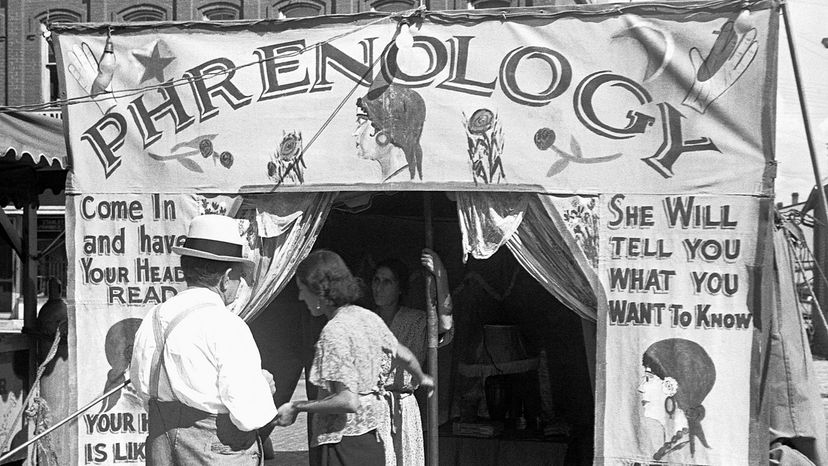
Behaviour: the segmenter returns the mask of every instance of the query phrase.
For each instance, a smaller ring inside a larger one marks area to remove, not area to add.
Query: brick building
[[[98,0],[5,0],[0,2],[0,89],[3,105],[33,104],[52,100],[57,96],[58,89],[54,56],[41,33],[41,24],[55,22],[112,22],[258,19],[356,13],[373,9],[377,11],[401,11],[418,6],[418,0],[178,0],[156,1]],[[526,7],[567,3],[594,3],[586,0],[426,0],[426,7],[436,10],[478,8]]]

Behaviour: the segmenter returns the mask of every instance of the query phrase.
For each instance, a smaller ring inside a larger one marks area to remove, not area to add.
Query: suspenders
[[[158,305],[153,312],[153,318],[154,334],[156,342],[156,350],[153,356],[150,375],[149,394],[151,398],[158,399],[158,393],[160,381],[160,374],[162,367],[167,378],[168,385],[170,384],[169,380],[169,375],[164,360],[165,344],[170,334],[177,325],[193,312],[211,305],[202,303],[189,308],[181,312],[175,316],[167,327],[163,333],[160,318],[160,313],[161,305]],[[170,385],[170,391],[173,397],[178,399]]]

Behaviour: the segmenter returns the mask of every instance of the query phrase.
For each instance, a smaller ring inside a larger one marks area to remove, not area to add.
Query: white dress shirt
[[[162,401],[179,401],[191,407],[214,414],[229,413],[232,422],[242,431],[252,431],[265,425],[275,417],[277,412],[268,384],[261,371],[261,357],[248,326],[240,317],[228,311],[219,295],[205,288],[189,288],[160,305],[161,332],[165,332],[172,319],[180,313],[194,306],[202,306],[182,320],[169,334],[164,351],[164,358],[167,372],[160,370],[158,399]],[[131,380],[138,394],[146,405],[150,397],[150,378],[153,356],[156,350],[154,323],[155,307],[145,317],[135,336],[130,372]]]

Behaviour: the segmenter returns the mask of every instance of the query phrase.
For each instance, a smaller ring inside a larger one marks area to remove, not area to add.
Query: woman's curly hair
[[[362,282],[352,274],[342,258],[332,251],[321,249],[310,253],[307,258],[299,264],[296,274],[298,280],[315,294],[329,301],[337,307],[355,303],[362,295]]]

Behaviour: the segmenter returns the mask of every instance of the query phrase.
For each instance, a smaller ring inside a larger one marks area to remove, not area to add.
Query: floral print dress
[[[341,383],[360,398],[360,406],[356,413],[338,414],[316,414],[311,417],[311,446],[315,447],[324,444],[337,443],[345,436],[358,436],[390,423],[388,404],[382,395],[391,371],[391,363],[397,349],[397,339],[379,316],[368,310],[351,304],[340,308],[324,327],[316,344],[315,354],[308,380],[319,388],[319,400],[333,393],[333,382]]]
[[[388,433],[392,440],[394,453],[393,464],[400,466],[421,466],[425,464],[423,430],[419,406],[413,392],[416,387],[412,382],[412,374],[399,367],[395,366],[385,388],[390,392],[395,399],[391,406],[395,411],[392,415],[393,431]],[[421,364],[425,364],[426,356],[427,336],[426,332],[427,324],[427,314],[423,311],[401,306],[392,320],[390,328],[400,343],[409,348]],[[388,457],[385,462],[389,464]]]

